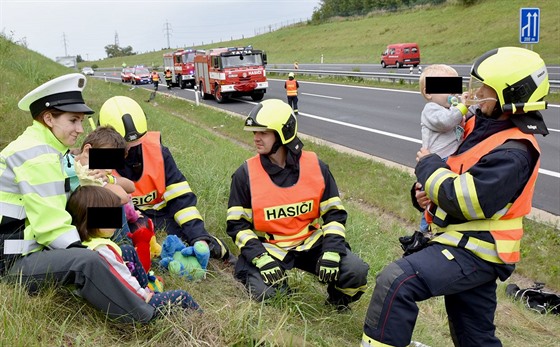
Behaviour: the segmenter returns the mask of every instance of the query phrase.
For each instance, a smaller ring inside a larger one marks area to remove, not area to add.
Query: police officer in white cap
[[[21,280],[31,292],[35,292],[46,278],[58,285],[74,285],[80,295],[94,306],[111,316],[122,320],[147,322],[154,316],[154,309],[116,279],[105,262],[94,252],[82,246],[79,235],[69,213],[65,209],[69,184],[64,172],[62,158],[83,131],[82,122],[85,116],[95,112],[84,103],[82,92],[86,84],[86,77],[74,72],[49,81],[30,92],[18,103],[19,108],[32,114],[33,122],[23,133],[0,152],[0,274],[15,282]]]

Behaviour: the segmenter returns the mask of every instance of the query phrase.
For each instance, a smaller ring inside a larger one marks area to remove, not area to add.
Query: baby
[[[442,64],[435,64],[427,67],[421,74],[419,82],[420,90],[427,102],[422,111],[421,118],[422,147],[427,149],[432,153],[439,155],[444,161],[456,151],[463,138],[463,126],[468,109],[464,104],[464,95],[459,96],[448,94],[430,94],[426,93],[426,77],[458,77],[457,71],[450,66]],[[420,226],[420,231],[424,233],[429,232],[429,227],[423,215]]]

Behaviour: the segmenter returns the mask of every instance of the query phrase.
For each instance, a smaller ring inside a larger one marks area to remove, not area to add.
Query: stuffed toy
[[[178,236],[174,235],[168,235],[162,245],[161,258],[160,265],[168,270],[171,274],[180,276],[195,281],[205,278],[209,258],[210,254],[208,246],[205,241],[197,241],[194,246],[185,246]]]
[[[148,280],[148,288],[154,292],[155,293],[159,293],[163,292],[163,280],[160,276],[156,276],[153,271],[151,271],[147,274]]]
[[[146,273],[150,271],[152,259],[160,255],[161,253],[161,245],[158,244],[155,235],[154,226],[152,220],[148,218],[147,221],[147,225],[142,227],[138,229],[133,233],[128,233],[127,236],[131,239],[134,246],[138,255],[138,257]]]

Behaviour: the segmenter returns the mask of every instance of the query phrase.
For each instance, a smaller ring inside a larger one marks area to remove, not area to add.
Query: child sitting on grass
[[[72,217],[72,223],[77,229],[83,244],[90,249],[99,253],[109,264],[118,280],[155,308],[164,308],[170,304],[179,306],[185,309],[199,310],[199,306],[187,291],[181,290],[175,290],[158,293],[152,292],[148,287],[148,278],[143,271],[144,276],[134,277],[123,260],[121,248],[111,239],[117,228],[104,228],[96,229],[88,228],[88,208],[113,208],[122,206],[118,196],[109,190],[100,186],[79,186],[71,195],[68,200],[66,209]]]

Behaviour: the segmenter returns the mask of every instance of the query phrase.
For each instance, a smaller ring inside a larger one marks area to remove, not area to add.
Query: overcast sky
[[[142,53],[167,48],[169,39],[169,46],[183,48],[190,46],[254,36],[267,30],[310,18],[315,7],[319,5],[320,0],[127,0],[0,0],[0,30],[14,41],[25,41],[29,49],[36,51],[52,59],[67,55],[71,56],[80,54],[85,60],[98,60],[106,57],[104,46],[117,42],[120,47],[132,46],[134,52]]]

